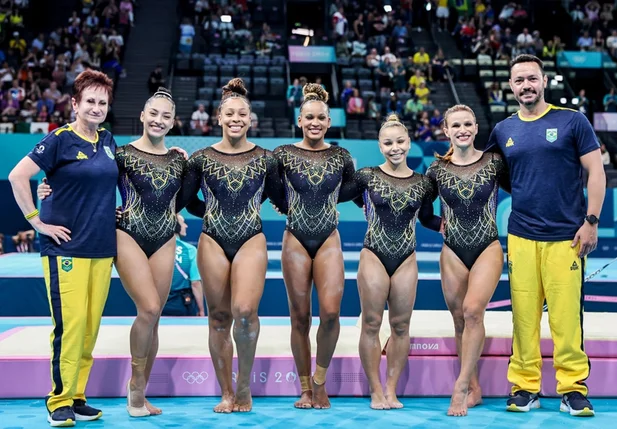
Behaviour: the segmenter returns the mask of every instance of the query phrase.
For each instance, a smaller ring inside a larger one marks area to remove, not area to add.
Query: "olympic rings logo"
[[[189,372],[187,371],[182,374],[183,381],[184,380],[189,384],[201,384],[203,383],[208,379],[209,375],[208,373],[204,371],[200,372]]]

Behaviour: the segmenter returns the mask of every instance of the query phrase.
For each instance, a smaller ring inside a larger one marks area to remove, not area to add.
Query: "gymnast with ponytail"
[[[498,234],[496,218],[498,191],[500,186],[509,193],[510,187],[507,165],[499,154],[477,150],[474,146],[474,141],[479,129],[473,109],[465,105],[455,105],[447,110],[444,115],[443,129],[451,144],[449,151],[432,163],[426,173],[438,189],[442,210],[444,242],[440,258],[440,269],[444,298],[453,318],[458,355],[461,363],[460,373],[456,381],[447,414],[451,416],[466,416],[469,408],[482,404],[482,394],[478,377],[477,364],[482,352],[485,338],[484,315],[487,306],[498,284],[503,268],[504,257]]]

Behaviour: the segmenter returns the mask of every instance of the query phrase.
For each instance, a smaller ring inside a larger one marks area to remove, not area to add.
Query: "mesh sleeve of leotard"
[[[364,168],[355,172],[351,180],[347,180],[341,185],[338,202],[343,202],[352,201],[361,208],[364,206],[362,196],[368,180],[368,174],[370,174],[370,169]]]
[[[364,209],[365,205],[364,195],[368,187],[368,184],[373,173],[372,168],[362,168],[354,173],[354,181],[356,184],[357,192],[357,196],[353,198],[353,202],[360,208]]]
[[[276,162],[277,176],[280,181],[281,190],[282,194],[282,207],[274,206],[281,214],[288,214],[289,202],[287,196],[285,186],[285,170],[283,160],[284,153],[285,149],[282,145],[278,147],[273,150],[273,157]]]
[[[492,153],[492,160],[495,165],[499,185],[505,192],[511,193],[511,187],[510,176],[507,164],[502,156],[498,153]]]
[[[199,165],[199,161],[196,153],[191,156],[189,160],[185,163],[182,181],[182,185],[176,199],[176,213],[186,207],[190,214],[195,214],[190,211],[196,209],[195,203],[195,199],[200,200],[197,196],[200,188],[201,176],[201,169]],[[191,202],[191,208],[187,207]]]
[[[340,203],[354,200],[355,204],[362,208],[364,204],[360,204],[355,200],[360,196],[360,203],[363,190],[358,187],[360,183],[359,180],[366,176],[366,172],[359,176],[357,174],[351,154],[345,149],[341,148],[344,158],[344,162],[341,187],[339,193],[338,202]]]
[[[418,214],[419,221],[426,228],[439,232],[441,227],[442,217],[434,215],[433,203],[438,196],[438,191],[437,184],[433,167],[435,164],[434,162],[428,169],[424,178],[426,184],[427,190]]]
[[[272,152],[266,149],[266,155],[267,169],[265,181],[265,187],[262,199],[262,203],[267,197],[276,210],[276,211],[282,214],[287,214],[287,204],[285,196],[285,190],[282,177],[282,166]]]
[[[205,214],[206,208],[205,202],[200,199],[196,194],[189,202],[186,206],[186,210],[192,215],[203,219]]]

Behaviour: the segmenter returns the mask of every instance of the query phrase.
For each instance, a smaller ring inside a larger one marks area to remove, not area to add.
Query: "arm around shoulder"
[[[184,165],[181,188],[176,197],[176,212],[180,212],[184,208],[191,204],[191,209],[195,210],[196,206],[191,203],[197,203],[198,197],[197,197],[200,187],[201,175],[193,155]]]
[[[422,204],[418,214],[418,219],[423,226],[434,231],[438,232],[441,227],[442,218],[434,214],[433,202],[438,198],[438,191],[436,182],[432,178],[427,175],[425,178],[427,185],[427,192],[422,202]]]
[[[507,164],[500,153],[496,152],[492,154],[496,169],[497,178],[499,186],[506,192],[511,194],[512,189],[509,170]]]

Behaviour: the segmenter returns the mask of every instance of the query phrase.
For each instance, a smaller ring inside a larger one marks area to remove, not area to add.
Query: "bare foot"
[[[371,399],[370,408],[377,410],[386,410],[390,409],[390,407],[387,400],[381,391],[378,393],[372,393],[371,395]]]
[[[234,412],[250,412],[252,409],[252,397],[251,392],[249,387],[236,391],[235,401],[233,409]]]
[[[386,399],[390,408],[393,409],[401,409],[403,408],[403,404],[399,401],[396,394],[394,393],[387,393],[385,396]]]
[[[459,390],[455,389],[451,399],[451,403],[447,413],[448,416],[466,416],[468,407],[467,406],[467,398],[468,394],[467,390]]]
[[[313,397],[312,404],[313,408],[318,409],[330,409],[331,405],[326,391],[325,384],[319,385],[315,384],[312,380],[313,393]]]
[[[145,401],[145,405],[148,410],[150,413],[150,415],[158,415],[162,414],[162,410],[160,408],[153,406],[146,398]]]
[[[468,392],[467,403],[468,408],[472,408],[478,405],[482,404],[482,392],[479,386],[476,388],[472,389],[470,388]]]
[[[303,392],[302,393],[300,399],[294,403],[294,407],[296,408],[303,409],[308,409],[313,407],[312,402],[312,390],[308,390]]]
[[[234,395],[228,394],[227,395],[223,395],[221,401],[218,405],[214,407],[214,412],[217,413],[229,413],[233,412],[235,399]]]

